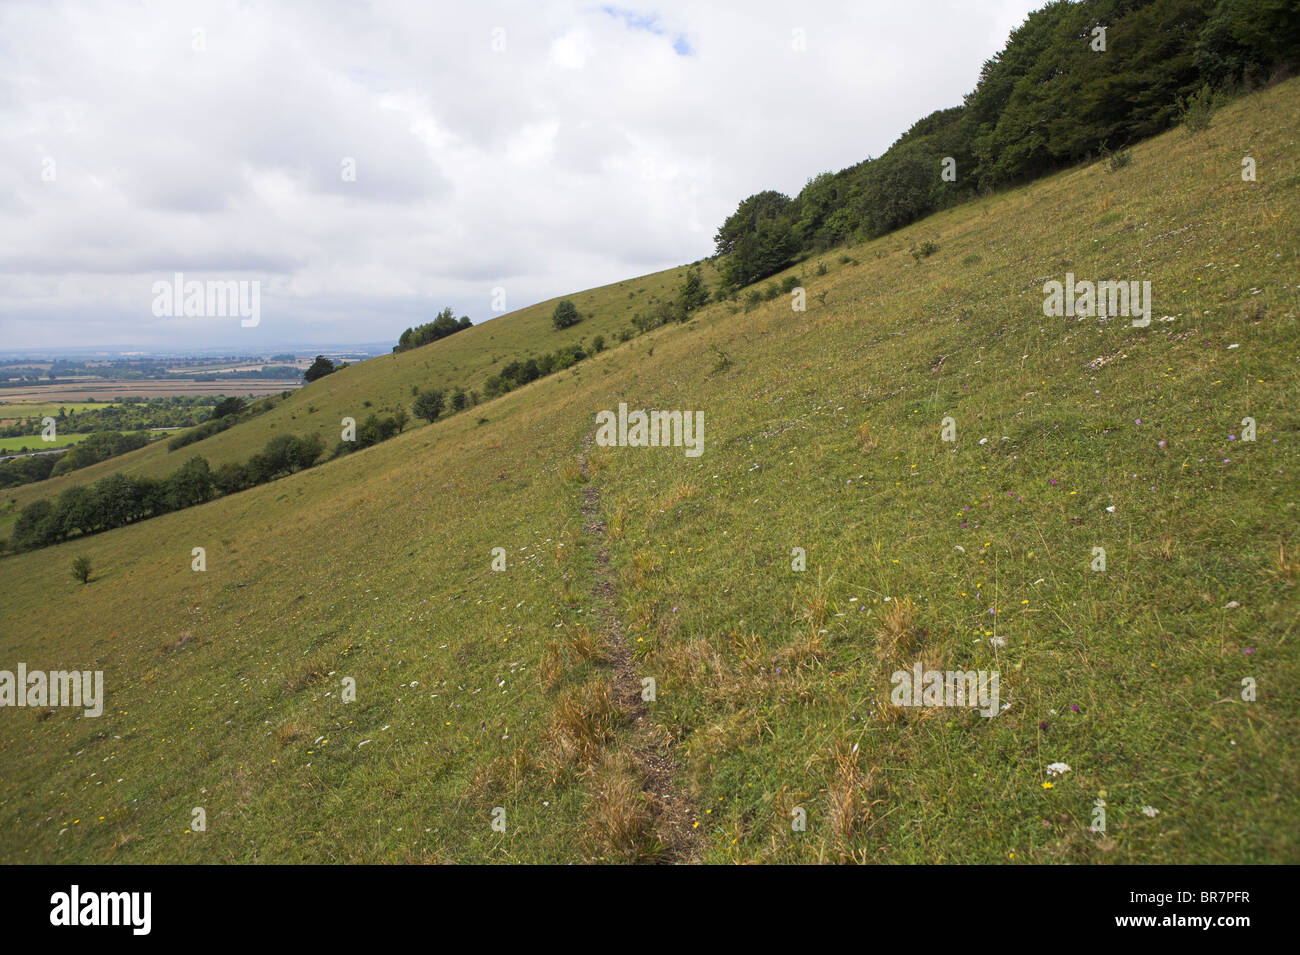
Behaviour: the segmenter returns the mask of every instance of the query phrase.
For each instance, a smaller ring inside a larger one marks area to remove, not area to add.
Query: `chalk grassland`
[[[331,450],[340,439],[341,419],[346,416],[361,422],[368,414],[391,414],[399,408],[412,408],[412,387],[481,389],[482,382],[513,360],[537,357],[569,344],[603,335],[609,348],[617,344],[616,333],[629,324],[634,313],[649,313],[655,302],[670,299],[684,280],[685,266],[569,295],[586,319],[570,329],[554,330],[550,320],[556,299],[517,310],[456,334],[432,346],[376,358],[342,369],[292,394],[279,406],[249,423],[170,453],[163,442],[45,482],[14,489],[4,495],[0,510],[0,537],[9,536],[19,511],[30,501],[58,494],[66,486],[92,482],[115,471],[159,477],[167,475],[195,454],[205,456],[214,468],[228,461],[244,462],[278,434],[319,434]],[[701,270],[712,284],[717,274],[707,262]],[[226,393],[233,394],[235,382],[225,382]]]
[[[610,676],[594,626],[596,559],[582,524],[583,477],[599,486],[614,604],[638,672],[658,682],[649,717],[669,739],[704,861],[1035,862],[1297,862],[1297,613],[1300,402],[1296,221],[1300,220],[1299,80],[1227,106],[1198,137],[1177,130],[1138,147],[1119,173],[1098,163],[934,216],[889,237],[802,264],[810,308],[795,314],[784,297],[742,314],[721,304],[463,414],[276,483],[141,524],[1,561],[0,667],[105,669],[105,716],[0,710],[0,861],[571,861],[657,858],[658,848],[602,773],[632,731],[609,705]],[[372,399],[378,411],[404,400],[423,362],[472,361],[461,333],[410,355],[351,368],[276,409],[280,432]],[[592,448],[585,476],[573,463],[597,411],[630,407],[705,411],[705,454],[694,460],[675,448]],[[920,660],[929,668],[999,669],[1005,712],[990,721],[967,711],[889,707],[889,673]],[[1044,318],[1041,286],[1069,270],[1084,279],[1151,279],[1156,303],[1153,324]],[[265,421],[231,431],[220,452],[242,458],[274,432]],[[96,565],[90,585],[75,584],[67,568],[82,553]],[[1090,832],[1096,799],[1106,801],[1106,832]],[[1259,183],[1239,180],[1244,155],[1258,160]],[[357,702],[339,702],[342,676],[357,679]],[[907,250],[928,239],[940,250],[918,263]],[[192,547],[207,547],[207,572],[190,571]],[[207,832],[187,832],[196,806],[207,809]],[[1241,442],[1243,416],[1259,422],[1256,442]],[[956,445],[939,440],[944,416],[957,423]],[[507,571],[489,571],[495,546],[508,551]],[[1106,572],[1089,570],[1095,546],[1106,548]],[[791,571],[792,548],[807,550],[807,571]],[[1258,699],[1241,700],[1245,677],[1258,681]],[[491,830],[493,808],[505,809],[506,832]],[[807,831],[791,831],[794,809],[807,812]]]

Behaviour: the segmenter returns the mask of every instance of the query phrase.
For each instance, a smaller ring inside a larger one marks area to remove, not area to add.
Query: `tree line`
[[[842,243],[878,237],[970,197],[1031,179],[1162,132],[1187,116],[1195,101],[1267,81],[1276,71],[1300,64],[1300,4],[1287,0],[1054,0],[1032,13],[1010,36],[1002,51],[984,64],[975,88],[960,105],[935,112],[917,121],[880,157],[812,177],[794,199],[770,189],[745,198],[714,235],[725,288],[731,292],[789,267],[801,253],[823,251]]]
[[[463,316],[457,321],[450,307],[445,307],[432,322],[408,328],[399,336],[399,342],[393,349],[394,354],[424,345],[473,326],[468,316]]]
[[[217,496],[235,493],[315,465],[325,450],[320,436],[275,436],[245,464],[227,463],[213,470],[203,456],[194,456],[163,479],[113,473],[91,484],[68,487],[54,499],[46,498],[29,503],[19,514],[9,546],[17,550],[28,550],[56,544],[76,534],[89,535],[206,502]]]
[[[209,416],[213,401],[211,396],[168,396],[145,399],[123,398],[120,403],[93,408],[80,409],[60,407],[54,416],[60,433],[89,433],[97,431],[117,431],[121,432],[159,428],[194,426]],[[40,434],[43,416],[29,416],[8,425],[0,426],[0,437],[20,437]]]

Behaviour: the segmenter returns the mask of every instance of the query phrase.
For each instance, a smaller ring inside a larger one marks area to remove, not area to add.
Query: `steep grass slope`
[[[569,329],[554,330],[550,318],[558,298],[523,308],[424,347],[352,365],[296,391],[268,412],[239,427],[169,453],[166,440],[51,480],[7,490],[0,497],[0,536],[8,536],[20,510],[34,499],[57,496],[65,487],[92,482],[115,471],[163,478],[196,454],[206,457],[212,466],[246,460],[276,434],[319,434],[331,450],[338,441],[344,416],[360,421],[370,414],[391,414],[399,408],[411,409],[413,388],[475,389],[512,360],[534,357],[602,335],[609,347],[617,344],[616,333],[628,326],[634,313],[649,313],[655,303],[672,299],[690,267],[684,266],[569,295],[585,319]],[[708,261],[699,266],[708,283],[716,282],[716,272]]]
[[[1175,131],[1136,148],[1125,170],[1096,164],[935,216],[881,240],[803,264],[808,311],[778,299],[746,314],[720,304],[491,403],[332,463],[198,508],[0,562],[5,599],[0,667],[104,669],[108,704],[98,720],[65,710],[0,709],[0,861],[564,861],[661,858],[678,861],[1297,862],[1297,495],[1300,166],[1300,80],[1228,106],[1201,135]],[[889,674],[917,663],[999,671],[1003,712],[989,720],[961,708],[891,707]],[[1044,317],[1042,283],[1071,271],[1080,279],[1151,280],[1156,318],[1147,329],[1118,320]],[[597,411],[633,408],[703,410],[705,450],[587,447]],[[644,678],[656,681],[639,723],[624,691]],[[79,553],[98,568],[86,587],[67,576]],[[190,570],[192,547],[207,547],[207,572]],[[919,262],[907,250],[928,239],[940,250]],[[1242,157],[1256,159],[1259,181],[1241,182]],[[356,702],[340,700],[344,676],[356,679]],[[1245,416],[1257,421],[1257,441],[1241,441]],[[943,418],[956,422],[957,442],[940,440]],[[493,547],[506,549],[506,570],[492,571]],[[793,549],[806,550],[807,570],[792,570]]]

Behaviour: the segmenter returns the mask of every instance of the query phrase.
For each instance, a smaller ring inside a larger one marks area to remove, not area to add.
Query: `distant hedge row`
[[[105,431],[91,434],[69,451],[59,454],[38,454],[0,462],[0,488],[14,487],[42,480],[92,465],[113,456],[145,446],[150,440],[148,433],[123,433]]]
[[[324,452],[324,444],[318,436],[281,435],[274,438],[245,464],[226,463],[213,471],[205,458],[196,455],[167,477],[160,479],[114,473],[91,484],[66,488],[56,499],[42,499],[27,505],[16,520],[11,545],[17,550],[30,550],[58,543],[73,535],[96,533],[202,503],[220,495],[234,493],[314,465]]]

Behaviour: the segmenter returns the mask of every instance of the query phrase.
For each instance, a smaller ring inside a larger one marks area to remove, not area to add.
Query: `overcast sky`
[[[810,176],[878,155],[917,118],[958,103],[975,84],[980,66],[1042,0],[851,0],[842,3],[678,0],[623,6],[576,2],[454,3],[5,2],[0,3],[0,348],[94,346],[179,350],[216,346],[251,352],[335,342],[386,341],[448,304],[477,323],[492,318],[492,289],[502,287],[508,309],[708,256],[716,228],[745,196],[769,187],[794,195]],[[260,322],[253,328],[232,317],[155,315],[154,282],[186,279],[260,282]]]

